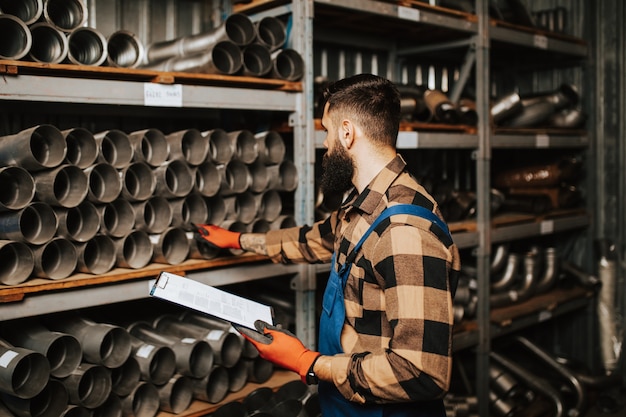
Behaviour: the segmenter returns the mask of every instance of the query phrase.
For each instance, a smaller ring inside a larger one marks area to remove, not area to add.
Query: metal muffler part
[[[285,143],[281,135],[276,131],[271,130],[254,134],[258,142],[258,160],[267,165],[273,165],[281,163],[283,161],[286,151]]]
[[[209,131],[202,132],[203,137],[208,138],[209,144],[209,152],[207,158],[215,164],[225,164],[229,162],[233,156],[235,151],[235,148],[228,134],[225,130],[217,128]]]
[[[220,185],[221,183],[220,172],[212,161],[206,161],[195,168],[195,174],[194,189],[204,197],[211,197],[216,195],[219,191]]]
[[[49,363],[44,355],[33,350],[15,346],[0,338],[0,357],[6,359],[4,366],[0,367],[0,391],[21,399],[27,399],[32,398],[43,391],[50,376],[50,367]]]
[[[172,220],[172,210],[169,203],[165,198],[156,195],[145,201],[131,204],[135,215],[135,228],[146,232],[150,234],[156,234],[163,233],[169,226]]]
[[[170,413],[179,414],[188,409],[193,400],[193,383],[190,378],[182,375],[177,374],[172,376],[168,382],[162,385],[157,387],[159,393],[160,403],[160,410]]]
[[[208,52],[187,56],[170,58],[170,59],[145,66],[146,69],[161,71],[178,72],[207,73],[211,74],[216,73],[231,75],[239,72],[243,65],[243,54],[239,46],[227,40],[216,43]]]
[[[98,206],[100,217],[100,229],[101,233],[107,234],[113,237],[119,238],[128,235],[134,227],[135,223],[135,213],[131,204],[128,200],[120,198],[110,203]]]
[[[54,208],[58,221],[57,235],[76,242],[86,242],[92,239],[98,232],[100,228],[100,215],[95,205],[88,201],[84,201],[77,206],[68,209],[60,208]]]
[[[145,56],[145,47],[137,35],[127,30],[119,30],[112,33],[107,39],[107,64],[114,67],[131,68],[137,68],[144,63]]]
[[[33,178],[35,183],[35,193],[38,200],[51,205],[69,208],[78,206],[87,196],[89,189],[89,182],[86,174],[78,167],[71,165],[63,165],[46,171],[41,171],[33,174]]]
[[[0,164],[7,166],[15,165],[20,166],[32,172],[57,167],[62,163],[66,154],[66,144],[63,134],[55,127],[51,125],[43,124],[23,130],[16,134],[0,137]],[[0,15],[0,22],[5,17],[9,15]]]
[[[141,373],[142,379],[156,385],[162,385],[168,382],[175,372],[176,368],[176,360],[174,351],[169,346],[163,345],[156,345],[151,343],[145,342],[138,338],[131,336],[132,354],[139,365]]]
[[[282,199],[279,192],[275,190],[268,190],[254,196],[257,200],[258,212],[258,217],[271,223],[277,219],[280,215],[282,211]]]
[[[172,265],[179,264],[186,260],[189,253],[189,244],[186,233],[182,228],[171,227],[158,234],[154,234],[150,235],[150,239],[153,245],[153,261],[159,263],[164,263]]]
[[[73,244],[67,239],[60,237],[56,237],[40,246],[32,247],[35,261],[33,276],[56,280],[69,277],[75,271],[77,264],[77,253]]]
[[[156,185],[155,194],[167,198],[185,197],[193,189],[195,181],[188,164],[181,159],[175,159],[166,162],[159,167],[154,169],[153,172],[156,179]]]
[[[29,243],[35,245],[40,245],[45,243],[52,239],[57,231],[58,220],[54,211],[49,205],[38,202],[34,202],[19,211],[0,212],[0,238],[10,240]]]
[[[61,63],[66,60],[69,52],[69,43],[67,35],[47,22],[39,22],[30,27],[32,38],[32,45],[28,55],[33,61],[43,63],[51,63],[56,64]]]
[[[266,165],[259,160],[256,160],[255,162],[248,165],[249,170],[251,179],[249,190],[254,193],[260,193],[264,191],[268,188],[269,182],[269,175],[268,170]]]
[[[232,143],[235,151],[232,157],[246,164],[251,164],[258,158],[258,147],[256,138],[251,131],[243,129],[245,130],[231,131],[227,133],[227,134]]]
[[[122,188],[122,183],[118,172],[112,165],[105,163],[97,163],[87,168],[82,171],[87,175],[88,181],[88,190],[87,199],[95,203],[109,203],[115,200],[120,195]]]
[[[158,412],[160,403],[158,389],[152,384],[145,381],[141,381],[130,394],[122,399],[122,416],[127,417],[154,417]]]
[[[82,169],[85,169],[95,163],[98,155],[98,147],[94,135],[86,129],[82,128],[73,128],[61,131],[66,143],[66,149],[65,162],[72,165],[75,165]]]
[[[120,130],[114,129],[105,131],[99,132],[94,135],[99,152],[98,153],[98,161],[108,163],[112,165],[117,169],[122,169],[128,166],[131,162],[135,154],[128,135]]]
[[[268,166],[268,171],[270,178],[268,186],[269,189],[273,189],[279,191],[286,191],[288,192],[293,191],[297,188],[298,182],[298,170],[295,164],[289,160],[285,160],[277,165]]]
[[[144,267],[149,264],[152,259],[153,253],[153,247],[149,236],[145,231],[135,230],[129,234],[114,241],[116,248],[116,266],[134,269],[139,269]]]
[[[112,392],[103,404],[95,408],[90,410],[91,417],[122,417],[122,405],[120,397],[116,394]],[[136,381],[139,383],[139,380]]]
[[[251,180],[250,172],[246,164],[238,160],[233,160],[224,165],[221,165],[217,167],[220,172],[221,182],[220,191],[220,195],[224,196],[228,196],[241,193],[248,190]]]
[[[17,166],[7,166],[5,167],[0,167],[0,198],[0,211],[9,210],[19,210],[24,208],[30,204],[35,195],[35,184],[32,175],[26,170]]]
[[[76,248],[78,259],[77,270],[82,272],[89,273],[96,275],[103,274],[113,269],[116,263],[116,248],[113,239],[107,235],[99,234],[88,241],[84,243],[76,244]]]
[[[248,381],[262,384],[269,380],[273,373],[275,369],[273,363],[258,356],[255,358],[242,358],[241,360],[245,365],[247,369],[247,375]]]
[[[139,161],[132,163],[126,167],[119,170],[119,174],[122,186],[121,193],[120,195],[125,199],[131,202],[145,201],[153,195],[156,188],[156,179],[150,166],[144,162]]]
[[[192,128],[171,133],[166,136],[166,140],[169,146],[169,159],[173,160],[179,159],[195,167],[205,161],[209,152],[209,143],[199,130]]]
[[[207,376],[193,380],[193,386],[194,398],[213,404],[218,403],[224,399],[228,393],[229,386],[227,369],[219,365],[215,365]]]
[[[0,268],[0,283],[7,285],[17,285],[27,280],[30,276],[34,268],[34,256],[32,251],[29,246],[24,243],[10,240],[0,240],[0,259],[4,260]]]
[[[1,396],[2,401],[11,412],[10,416],[23,417],[59,417],[67,407],[69,403],[69,398],[67,390],[61,382],[53,379],[48,379],[46,385],[43,390],[36,395],[30,398],[21,398],[3,393]]]
[[[0,39],[3,39],[0,43],[0,59],[19,60],[25,57],[32,47],[32,35],[27,25],[19,18],[9,14],[0,14]]]
[[[107,50],[107,41],[103,34],[94,28],[90,27],[80,27],[71,31],[68,36],[69,50],[67,57],[70,63],[78,65],[93,66],[99,66],[105,63],[108,55]]]
[[[297,226],[295,219],[292,215],[281,215],[277,217],[277,219],[270,223],[271,229],[272,230],[282,229],[286,228],[295,227]]]
[[[242,51],[243,66],[242,67],[242,74],[247,76],[258,77],[266,76],[272,69],[272,59],[271,54],[268,48],[260,44],[251,44],[244,47]]]
[[[173,217],[171,225],[173,227],[186,227],[191,224],[206,224],[208,217],[208,207],[205,199],[200,194],[194,193],[190,193],[185,197],[178,199],[170,200],[170,206],[172,207]]]
[[[94,408],[98,407],[104,403],[110,395],[112,387],[112,381],[109,371],[102,365],[83,362],[68,376],[61,380],[69,394],[69,399],[71,403],[83,406],[87,408]]]
[[[220,224],[225,220],[226,216],[226,208],[224,198],[218,195],[207,199],[206,200],[209,211],[208,219],[208,223],[215,224]]]
[[[134,355],[130,355],[128,359],[120,366],[110,370],[112,383],[112,393],[118,400],[111,403],[113,407],[112,411],[119,410],[119,414],[121,414],[121,403],[118,403],[120,397],[124,397],[130,394],[139,383],[142,377],[140,367]],[[108,414],[107,410],[100,410],[104,413]],[[102,406],[106,406],[105,402]]]
[[[134,149],[134,156],[133,160],[137,162],[144,162],[153,167],[161,166],[169,157],[170,153],[169,144],[164,134],[159,130],[155,128],[141,130],[132,132],[128,134],[131,144]]]

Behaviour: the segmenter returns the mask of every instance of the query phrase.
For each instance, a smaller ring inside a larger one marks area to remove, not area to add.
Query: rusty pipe
[[[161,344],[169,346],[174,350],[176,358],[177,373],[191,377],[195,379],[202,378],[206,376],[210,373],[213,366],[214,358],[214,354],[210,346],[206,341],[190,338],[180,338],[175,336],[162,333],[153,328],[149,323],[143,322],[136,322],[129,325],[127,328],[130,334],[144,341],[156,344]]]
[[[135,154],[128,135],[120,130],[114,129],[99,132],[94,135],[98,149],[98,161],[108,163],[119,169],[127,167],[131,162]]]
[[[73,244],[67,239],[60,237],[56,237],[42,245],[32,248],[35,261],[35,265],[33,271],[33,276],[56,280],[69,277],[74,271],[77,265],[77,253]]]
[[[89,408],[95,408],[103,404],[111,393],[112,385],[112,381],[109,371],[102,365],[91,363],[83,362],[68,376],[60,380],[68,391],[70,403],[80,405]]]
[[[119,403],[119,398],[129,395],[137,384],[140,382],[142,376],[140,367],[134,355],[130,355],[128,359],[120,366],[115,368],[110,369],[112,384],[112,394],[118,401],[112,401],[110,405],[113,409],[112,411],[120,410],[121,415],[121,403]],[[107,415],[109,410],[100,410]],[[106,402],[100,407],[105,407],[107,406]],[[114,414],[110,417],[113,417],[120,414]]]
[[[35,183],[35,195],[39,201],[55,206],[69,208],[78,206],[84,200],[88,193],[89,189],[89,182],[86,174],[78,167],[71,165],[62,165],[50,170],[37,172],[32,175]]]
[[[131,335],[132,355],[138,363],[142,379],[156,385],[162,385],[168,382],[175,372],[176,368],[176,360],[174,351],[169,346],[163,345],[157,345],[144,341]]]
[[[18,210],[22,209],[31,203],[35,195],[35,184],[32,175],[26,170],[17,166],[8,166],[4,167],[0,167],[0,184],[3,184],[0,188],[0,210]]]
[[[287,34],[285,24],[278,18],[271,16],[266,16],[255,22],[256,38],[255,42],[267,48],[270,52],[281,48],[285,43]]]
[[[153,43],[148,45],[146,54],[148,63],[155,63],[173,57],[183,57],[196,54],[210,49],[220,42],[227,40],[237,47],[248,45],[253,41],[256,35],[255,27],[250,18],[243,14],[236,13],[228,16],[220,26],[211,31],[181,37],[171,40]]]
[[[19,1],[11,0],[0,0],[0,13],[2,13],[15,16],[24,22],[28,26],[32,25],[39,20],[43,13],[43,0],[23,0]]]
[[[174,132],[166,135],[166,140],[169,146],[169,160],[182,159],[189,165],[196,166],[205,161],[209,152],[209,143],[199,130],[191,128]]]
[[[145,57],[145,47],[137,35],[127,30],[117,30],[108,36],[106,44],[107,46],[107,59],[106,61],[109,66],[127,68],[136,68],[143,64]]]
[[[171,224],[172,227],[185,227],[191,224],[203,224],[207,222],[208,214],[208,207],[206,201],[200,194],[194,193],[190,193],[185,197],[177,199],[169,200],[170,204],[172,208],[173,216]]]
[[[67,390],[61,382],[53,379],[48,379],[43,390],[31,398],[21,398],[4,393],[1,396],[2,402],[11,412],[10,416],[21,417],[57,417],[66,409],[69,403],[69,396]]]
[[[144,267],[149,264],[152,259],[153,253],[152,243],[149,236],[146,232],[138,230],[134,230],[127,235],[114,240],[114,242],[116,249],[116,265],[120,267],[135,269],[139,269]]]
[[[65,32],[71,32],[83,26],[87,21],[88,10],[83,0],[46,0],[44,6],[43,15],[45,20],[49,22],[59,29]]]
[[[159,234],[153,234],[149,236],[153,246],[153,261],[159,263],[164,263],[172,265],[179,264],[186,260],[189,253],[189,243],[185,232],[182,228],[170,227]]]
[[[110,203],[106,204],[97,207],[100,215],[100,232],[118,238],[128,235],[134,227],[135,223],[135,213],[131,204],[127,199],[120,198]]]
[[[75,165],[82,169],[88,168],[90,166],[96,161],[98,154],[98,147],[94,135],[87,129],[77,127],[61,131],[66,143],[66,149],[65,162],[72,165]]]
[[[301,56],[296,50],[288,48],[282,48],[284,49],[279,49],[272,52],[272,58],[273,66],[271,74],[271,77],[287,81],[298,81],[304,76],[304,61]]]
[[[293,191],[297,188],[298,182],[298,170],[295,164],[289,160],[285,160],[277,165],[268,166],[268,171],[270,178],[268,186],[269,189],[273,189],[279,191],[286,191],[288,192]]]
[[[160,403],[160,410],[170,413],[179,414],[188,409],[193,400],[193,383],[190,378],[179,374],[174,374],[167,383],[157,387],[159,393]]]
[[[119,173],[112,165],[105,163],[97,163],[83,170],[86,175],[88,180],[88,188],[87,199],[95,203],[108,203],[113,201],[120,195],[122,188],[122,184]]]
[[[4,260],[0,268],[0,283],[7,285],[15,285],[25,282],[30,276],[34,267],[34,256],[29,246],[22,242],[7,240],[0,240],[0,259]]]
[[[234,155],[235,148],[227,132],[222,129],[219,128],[202,132],[202,136],[208,139],[209,145],[209,152],[206,159],[217,165],[228,163]]]
[[[203,401],[214,404],[223,400],[228,393],[228,371],[222,366],[214,365],[209,374],[202,378],[194,379],[193,382],[193,386],[194,398]]]
[[[107,235],[102,234],[98,234],[88,241],[84,243],[79,243],[75,244],[78,258],[77,269],[79,271],[96,275],[103,274],[111,270],[116,265],[116,248],[113,239]]]
[[[216,166],[213,162],[207,160],[196,167],[194,175],[195,180],[194,183],[194,189],[204,197],[210,197],[214,196],[219,192],[220,184],[221,184],[220,173]]]
[[[224,165],[220,165],[217,167],[220,172],[221,183],[219,195],[228,196],[241,193],[248,190],[251,181],[250,172],[246,164],[238,160],[234,159]]]
[[[220,329],[207,329],[191,323],[179,321],[176,317],[169,315],[163,315],[155,319],[153,324],[154,328],[165,333],[181,337],[192,337],[197,339],[204,340],[210,345],[215,355],[214,363],[227,368],[233,367],[241,357],[243,344],[242,339],[233,333]]]
[[[69,43],[67,35],[47,22],[40,22],[30,26],[32,41],[32,45],[28,55],[31,60],[42,63],[51,63],[55,64],[63,62],[67,58],[69,51]]]
[[[59,319],[53,319],[44,318],[44,325],[52,330],[70,334],[76,337],[79,341],[83,349],[83,354],[84,360],[90,363],[104,366],[111,369],[121,366],[129,358],[131,351],[131,343],[129,334],[126,330],[118,326],[106,323],[99,323],[87,318],[80,316],[71,314],[67,314]]]
[[[271,53],[267,47],[257,43],[253,43],[244,47],[242,51],[242,75],[257,77],[263,77],[270,73],[272,69],[272,60]]]
[[[269,175],[267,167],[264,163],[257,159],[256,161],[248,165],[248,167],[250,174],[250,180],[249,191],[256,193],[261,193],[267,189],[269,184]]]
[[[281,163],[283,160],[285,155],[286,149],[284,141],[281,135],[277,131],[271,130],[260,132],[255,134],[255,138],[257,139],[258,155],[258,160],[267,165],[273,165]]]
[[[47,204],[38,202],[34,202],[19,211],[0,212],[0,238],[5,239],[29,243],[35,245],[40,245],[45,243],[52,239],[57,230],[58,221],[54,210]]]
[[[132,146],[134,150],[133,155],[133,160],[137,162],[144,162],[153,167],[157,167],[163,164],[168,158],[170,153],[169,144],[163,132],[155,128],[149,128],[141,130],[135,131],[128,134]]]
[[[156,234],[163,233],[169,226],[172,220],[172,210],[167,200],[161,196],[155,195],[145,201],[134,203],[132,205],[135,217],[135,228],[138,230],[143,230],[150,234]]]
[[[66,144],[62,133],[55,127],[51,125],[41,124],[21,131],[16,134],[0,137],[0,165],[6,166],[17,165],[22,167],[32,172],[56,167],[60,165],[64,159],[66,154]],[[0,15],[0,19],[4,19],[2,18],[8,15]]]
[[[9,14],[0,14],[0,34],[2,34],[3,41],[0,45],[0,59],[19,60],[25,57],[32,47],[32,35],[27,25],[19,18]]]
[[[120,194],[122,198],[131,202],[135,202],[144,201],[148,199],[153,195],[156,188],[156,179],[150,166],[146,162],[137,161],[119,170],[119,174],[122,187]]]
[[[251,131],[245,129],[243,130],[231,131],[227,133],[228,139],[232,142],[232,146],[235,150],[232,158],[239,160],[245,164],[250,164],[255,161],[258,156],[258,147],[256,139]]]
[[[154,175],[156,178],[156,185],[155,194],[167,198],[174,198],[186,196],[193,189],[194,183],[194,177],[187,163],[180,159],[175,159],[166,162],[153,170]]]
[[[146,381],[140,381],[131,393],[127,396],[121,399],[122,405],[122,417],[153,417],[158,413],[160,402],[158,390],[153,384]]]
[[[71,31],[68,35],[69,50],[67,58],[70,63],[78,65],[91,66],[100,66],[106,62],[108,54],[107,51],[107,39],[96,29],[92,27],[80,27]]]
[[[179,57],[175,57],[149,65],[143,68],[154,70],[174,72],[211,73],[220,73],[230,75],[234,74],[240,71],[243,65],[243,54],[239,46],[229,40],[225,40],[219,42],[206,51],[201,53]]]
[[[14,346],[4,339],[0,339],[0,358],[3,358],[3,365],[0,369],[0,391],[11,395],[21,399],[27,399],[32,398],[43,391],[50,376],[50,367],[49,363],[44,355],[38,352],[26,348]]]
[[[58,221],[57,236],[66,238],[76,242],[86,242],[92,239],[98,232],[100,228],[100,215],[95,205],[88,201],[84,201],[76,207],[67,209],[59,208],[54,208]]]

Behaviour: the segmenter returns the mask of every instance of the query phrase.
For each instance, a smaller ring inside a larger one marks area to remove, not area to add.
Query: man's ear
[[[350,120],[344,119],[341,124],[341,137],[344,141],[348,149],[350,149],[354,142],[355,134],[355,126]]]

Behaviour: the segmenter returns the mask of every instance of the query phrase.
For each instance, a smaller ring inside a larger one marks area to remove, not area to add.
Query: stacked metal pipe
[[[219,129],[203,132],[191,129],[165,134],[154,128],[128,133],[115,129],[93,133],[80,127],[62,131],[51,125],[40,125],[0,138],[0,179],[4,185],[0,192],[0,252],[4,261],[0,269],[0,284],[17,285],[32,277],[63,279],[76,272],[103,274],[115,267],[142,268],[151,262],[177,264],[189,258],[213,258],[218,252],[197,249],[191,232],[193,223],[212,223],[243,231],[266,231],[270,228],[289,224],[284,217],[282,201],[284,193],[293,191],[299,181],[294,163],[284,158],[285,145],[280,134],[274,131],[255,133],[245,130],[229,132]]]

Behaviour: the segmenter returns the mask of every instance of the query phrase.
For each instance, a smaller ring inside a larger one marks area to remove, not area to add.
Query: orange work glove
[[[225,249],[241,249],[240,240],[241,232],[234,232],[215,225],[205,224],[198,224],[193,226],[197,229],[195,236],[197,241],[204,241],[215,247]]]
[[[246,339],[250,341],[257,349],[261,357],[279,366],[299,374],[303,382],[306,382],[307,373],[315,361],[321,354],[317,352],[307,349],[297,337],[290,332],[262,321],[258,320],[255,325],[259,333],[251,331],[241,331],[241,328],[236,327]]]

